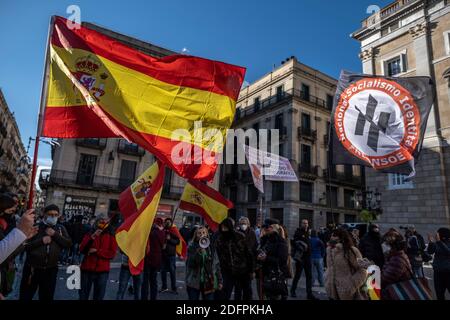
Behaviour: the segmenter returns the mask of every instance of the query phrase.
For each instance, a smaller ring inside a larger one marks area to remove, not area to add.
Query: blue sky
[[[255,1],[235,0],[219,1],[207,0],[133,1],[10,1],[0,0],[0,85],[10,108],[15,114],[26,147],[29,137],[35,135],[41,87],[44,55],[49,20],[51,15],[70,16],[65,12],[68,6],[74,4],[80,7],[82,21],[88,21],[111,29],[179,52],[184,48],[189,49],[189,54],[223,61],[247,67],[246,81],[251,82],[268,72],[283,59],[295,54],[300,61],[337,78],[341,69],[361,71],[361,63],[358,57],[359,43],[349,37],[350,33],[358,29],[370,5],[384,6],[393,1],[381,0],[347,0],[337,1],[299,0]],[[41,166],[50,165],[50,147],[42,143],[39,156]]]

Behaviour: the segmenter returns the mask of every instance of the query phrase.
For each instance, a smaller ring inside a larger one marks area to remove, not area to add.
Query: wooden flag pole
[[[30,186],[28,198],[27,208],[31,209],[33,205],[34,195],[34,187],[37,170],[37,163],[39,146],[40,138],[42,131],[43,117],[43,113],[47,101],[48,87],[47,85],[49,77],[50,69],[50,42],[55,18],[53,15],[50,20],[47,39],[47,44],[46,48],[44,69],[42,85],[40,105],[38,117],[37,133],[36,134],[34,151],[32,169],[30,182]]]

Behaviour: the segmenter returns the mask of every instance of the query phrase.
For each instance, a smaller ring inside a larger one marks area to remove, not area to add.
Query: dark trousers
[[[303,270],[305,271],[306,281],[306,288],[307,296],[309,297],[313,296],[312,289],[312,268],[311,261],[310,259],[306,259],[301,261],[296,261],[295,266],[295,275],[292,284],[291,289],[291,293],[295,292],[297,288],[298,283],[301,277]]]
[[[54,295],[56,284],[58,269],[57,267],[42,269],[37,268],[33,268],[29,265],[25,263],[23,270],[20,288],[20,300],[32,300],[37,290],[39,290],[39,300],[46,301],[50,301],[54,299]]]
[[[79,296],[80,300],[89,300],[89,298],[92,286],[93,286],[93,300],[103,300],[105,295],[107,282],[109,274],[109,272],[97,272],[81,271],[81,287],[79,291]]]
[[[142,283],[141,300],[148,300],[149,290],[150,287],[150,300],[157,300],[158,287],[157,280],[157,276],[159,269],[160,268],[157,268],[145,266],[144,270]]]
[[[235,293],[234,300],[239,300],[237,301],[243,300],[247,301],[252,300],[252,295],[251,280],[249,275],[239,276],[234,276],[229,272],[222,272],[223,286],[222,290],[216,293],[216,300],[224,300],[226,301],[231,300],[231,296],[234,288]]]
[[[434,284],[437,300],[445,300],[445,293],[447,290],[450,294],[450,272],[446,272],[434,271]]]
[[[210,292],[212,293],[205,294],[203,290],[199,289],[197,289],[187,286],[186,288],[189,300],[200,300],[200,295],[201,295],[203,300],[207,301],[211,301],[214,300],[214,293]]]
[[[168,288],[167,283],[167,277],[166,273],[168,272],[170,273],[171,287],[172,291],[176,291],[177,290],[176,283],[176,257],[174,256],[163,256],[163,266],[161,271],[162,289],[166,289]]]
[[[120,271],[119,278],[119,288],[116,296],[116,300],[123,300],[127,289],[130,278],[132,278],[133,282],[133,286],[134,300],[140,300],[141,288],[142,279],[141,274],[137,275],[132,275],[130,271],[128,266],[124,267],[122,266]]]

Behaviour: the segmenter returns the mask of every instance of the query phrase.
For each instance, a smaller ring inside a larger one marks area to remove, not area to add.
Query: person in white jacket
[[[34,226],[34,222],[35,218],[34,209],[30,209],[24,213],[19,222],[16,228],[13,229],[4,239],[0,241],[0,264],[9,257],[25,240],[31,237],[35,234],[37,230]]]

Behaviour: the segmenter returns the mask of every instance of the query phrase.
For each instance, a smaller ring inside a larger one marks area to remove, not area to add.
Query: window
[[[118,200],[114,199],[109,199],[109,210],[107,211],[111,212],[115,212],[119,211],[119,209]]]
[[[403,53],[389,59],[383,61],[384,74],[388,76],[395,76],[407,71],[407,67],[406,50],[405,53]]]
[[[299,227],[301,227],[301,223],[304,219],[308,220],[310,228],[314,228],[314,223],[313,225],[314,219],[313,220],[314,212],[313,210],[301,209],[299,209]]]
[[[344,207],[349,208],[355,208],[354,191],[352,190],[345,189],[344,192]]]
[[[346,180],[352,180],[353,178],[353,166],[351,165],[344,165],[344,176]]]
[[[338,191],[337,187],[331,187],[327,186],[327,205],[333,207],[337,207],[338,203]]]
[[[258,200],[258,191],[254,184],[248,184],[247,191],[247,201],[250,202],[257,202]]]
[[[278,86],[276,89],[276,97],[277,101],[281,101],[283,97],[284,93],[283,90],[283,86]]]
[[[326,102],[326,106],[328,110],[332,110],[333,106],[333,102],[334,98],[332,95],[327,94]]]
[[[260,109],[260,97],[256,97],[254,100],[254,110],[257,111]]]
[[[339,222],[339,213],[333,212],[334,213],[328,212],[326,214],[326,221],[327,225],[332,224],[338,224]]]
[[[231,202],[236,203],[237,201],[237,188],[235,185],[234,187],[230,187],[230,193],[229,198]]]
[[[308,85],[304,84],[302,84],[301,94],[301,98],[307,101],[311,100],[310,99],[310,87]]]
[[[281,131],[282,131],[283,125],[283,114],[278,114],[275,118],[275,129],[277,129]],[[280,132],[280,136],[282,133],[283,132]]]
[[[275,201],[284,200],[284,183],[280,181],[272,181],[272,201]]]
[[[81,154],[77,176],[77,184],[86,185],[92,185],[93,183],[96,165],[97,157],[96,155]]]
[[[450,31],[446,31],[445,30],[444,35],[445,51],[447,55],[450,55]]]
[[[136,161],[122,160],[120,174],[119,183],[119,187],[124,188],[126,188],[133,183],[135,179],[136,167],[137,163]]]
[[[301,163],[302,167],[310,167],[311,165],[311,146],[303,144],[301,144],[301,155],[300,160],[301,158]]]
[[[299,184],[300,188],[300,201],[305,202],[312,203],[313,201],[313,183],[306,182],[302,181],[301,180]]]
[[[302,113],[301,118],[302,134],[307,135],[311,135],[311,118],[309,114]]]
[[[279,154],[280,156],[284,156],[284,144],[279,144]]]
[[[345,214],[344,217],[344,223],[356,223],[356,215],[349,214]]]
[[[389,181],[388,188],[389,190],[406,189],[413,189],[414,187],[412,180],[406,181],[407,175],[389,173],[388,176]]]
[[[271,218],[276,219],[280,221],[280,224],[282,224],[284,223],[284,219],[283,208],[271,208],[270,215]]]

